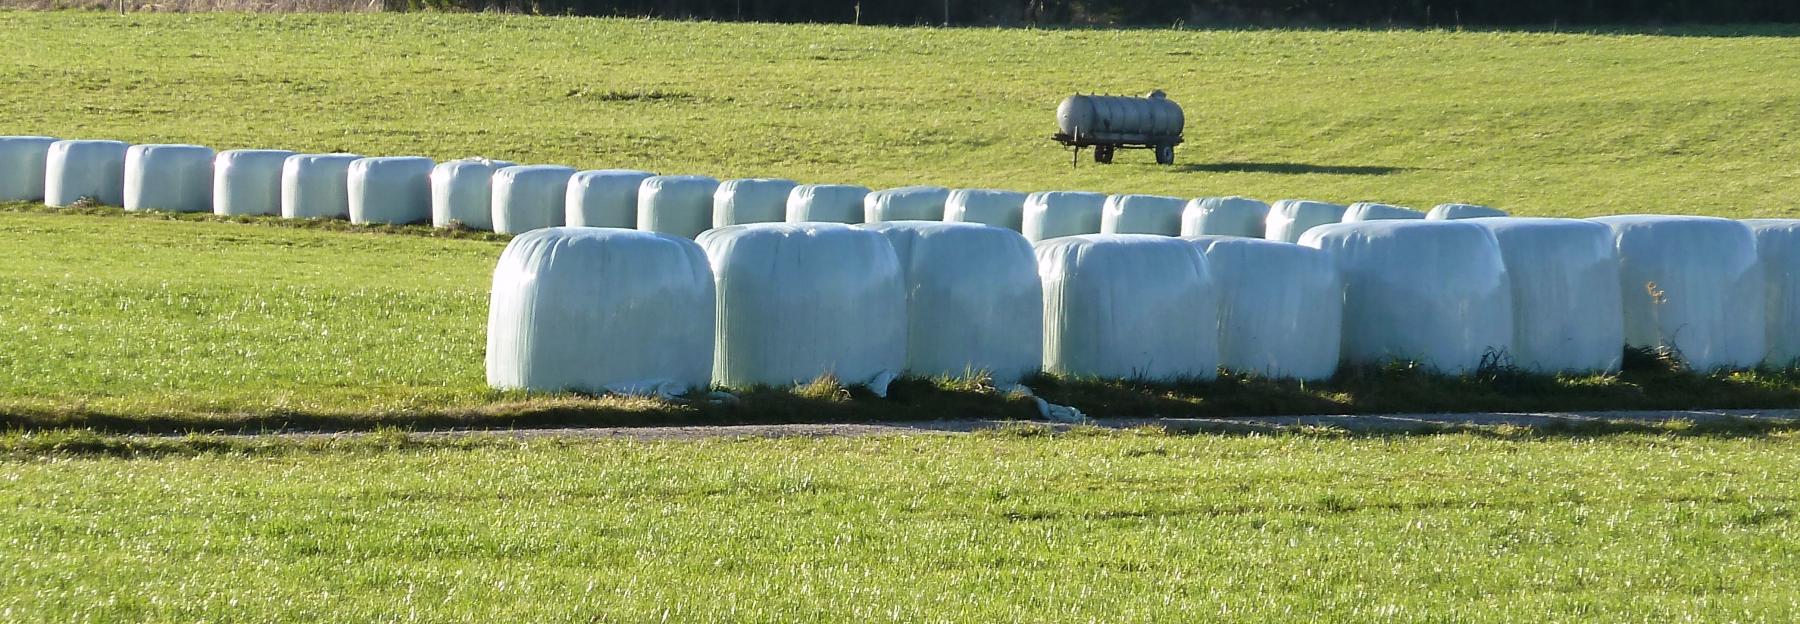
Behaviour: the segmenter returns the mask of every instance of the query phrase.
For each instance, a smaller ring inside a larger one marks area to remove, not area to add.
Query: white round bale
[[[1427,214],[1426,218],[1432,220],[1453,220],[1477,218],[1506,217],[1510,215],[1505,211],[1485,206],[1457,203],[1446,203],[1434,207]]]
[[[1625,345],[1622,305],[1619,288],[1619,260],[1610,229],[1600,224],[1577,219],[1511,218],[1479,218],[1464,220],[1488,228],[1496,236],[1511,283],[1514,317],[1513,363],[1523,368],[1544,373],[1586,373],[1618,371]]]
[[[1757,253],[1756,238],[1748,226],[1734,220],[1707,217],[1653,215],[1627,215],[1592,219],[1612,228],[1620,263],[1626,342],[1630,347],[1669,348],[1695,371],[1754,367],[1766,357],[1766,288],[1764,270]]]
[[[194,145],[140,144],[128,148],[124,171],[124,209],[130,211],[154,210],[176,212],[208,212],[212,210],[213,161],[216,155],[211,148]]]
[[[1800,365],[1800,219],[1752,219],[1744,221],[1752,230],[1756,238],[1758,255],[1762,264],[1766,281],[1766,341],[1768,349],[1763,362],[1768,366],[1780,368],[1792,368]]]
[[[959,377],[983,370],[998,384],[1012,384],[1039,370],[1042,363],[1042,291],[1032,246],[1016,231],[979,224],[914,221],[898,221],[864,226],[885,235],[895,250],[904,280],[907,324],[906,370],[914,375]]]
[[[364,158],[352,162],[347,173],[348,206],[350,222],[357,224],[387,224],[402,225],[428,222],[431,217],[431,197],[430,176],[435,164],[430,158],[404,156]]]
[[[1060,191],[1030,193],[1024,205],[1021,231],[1029,241],[1036,243],[1060,237],[1100,233],[1102,215],[1108,196],[1100,193]]]
[[[0,201],[37,201],[45,199],[45,186],[48,152],[57,139],[49,137],[31,136],[0,136]]]
[[[872,192],[865,196],[863,222],[868,223],[878,223],[886,221],[913,220],[942,221],[950,190],[943,187],[929,186],[909,186]]]
[[[810,381],[828,373],[849,385],[867,384],[902,370],[906,355],[906,300],[899,264],[893,248],[880,233],[841,224],[817,223],[765,223],[733,226],[706,231],[697,241],[706,251],[715,276],[718,301],[713,382],[728,387],[783,386]]]
[[[668,233],[692,239],[711,227],[713,196],[719,182],[711,177],[691,175],[676,176],[655,176],[644,179],[640,186],[637,207],[637,228],[641,230]]]
[[[1334,374],[1339,363],[1343,310],[1344,287],[1329,256],[1320,250],[1293,244],[1232,235],[1206,235],[1190,237],[1205,257],[1219,295],[1220,361],[1224,369],[1274,378],[1325,380]]]
[[[436,164],[429,177],[431,189],[432,223],[434,227],[445,228],[457,223],[470,230],[489,231],[493,230],[492,205],[492,185],[494,172],[516,163],[481,158],[467,158]]]
[[[1268,204],[1258,200],[1237,196],[1196,198],[1185,206],[1182,213],[1181,236],[1217,235],[1258,238],[1264,237],[1267,216],[1270,208]]]
[[[505,248],[494,273],[490,301],[486,363],[488,383],[495,388],[546,391],[614,392],[639,394],[707,387],[711,375],[715,302],[712,278],[704,252],[692,241],[669,235],[629,230],[559,227],[534,230],[514,238]]]
[[[63,140],[52,143],[47,153],[44,187],[46,205],[53,207],[70,206],[85,196],[104,205],[121,206],[124,202],[124,167],[129,144],[120,141],[100,140]]]
[[[790,193],[786,205],[785,221],[790,222],[824,222],[854,224],[863,223],[863,202],[870,192],[868,188],[855,185],[808,184],[795,187]]]
[[[491,202],[491,218],[494,231],[499,233],[516,234],[539,229],[564,226],[567,187],[576,170],[570,167],[553,165],[518,165],[501,168],[492,177]]]
[[[1346,360],[1361,364],[1377,364],[1394,360],[1416,362],[1446,374],[1459,375],[1479,370],[1485,358],[1500,358],[1510,353],[1513,333],[1513,310],[1509,280],[1495,236],[1482,226],[1463,222],[1410,220],[1382,220],[1324,225],[1310,229],[1299,244],[1324,250],[1336,264],[1345,287],[1342,354]]]
[[[1147,195],[1114,195],[1109,197],[1103,207],[1101,233],[1116,234],[1151,234],[1167,236],[1179,236],[1181,229],[1183,213],[1188,201],[1174,197]]]
[[[294,219],[322,218],[349,219],[348,170],[350,165],[363,156],[352,154],[303,154],[288,157],[284,162],[282,172],[281,214],[283,218]]]
[[[1204,257],[1192,243],[1177,238],[1136,234],[1097,234],[1060,237],[1035,244],[1044,295],[1044,370],[1069,376],[1162,381],[1215,378],[1219,364],[1218,296]]]
[[[213,213],[223,216],[273,216],[280,215],[283,167],[287,158],[294,155],[292,151],[280,150],[243,149],[219,152],[213,162]]]
[[[1272,205],[1265,222],[1265,239],[1291,243],[1299,241],[1306,231],[1314,227],[1341,222],[1346,206],[1317,201],[1288,199],[1278,201]]]
[[[581,171],[575,174],[568,182],[565,199],[565,221],[568,226],[622,228],[631,229],[637,227],[637,205],[639,188],[645,179],[653,177],[655,173],[633,170],[614,169]]]
[[[987,189],[959,189],[951,191],[946,200],[944,221],[976,223],[1009,229],[1018,232],[1022,230],[1023,209],[1027,194],[1019,192]]]
[[[1380,220],[1392,220],[1423,219],[1427,217],[1426,213],[1408,208],[1372,202],[1358,202],[1351,204],[1346,210],[1340,222],[1351,223]]]
[[[788,197],[797,184],[792,180],[755,178],[727,180],[720,184],[713,194],[712,222],[713,228],[751,223],[781,222],[785,220]]]

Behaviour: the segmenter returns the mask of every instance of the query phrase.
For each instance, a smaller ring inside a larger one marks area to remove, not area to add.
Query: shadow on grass
[[[82,202],[67,207],[59,208],[31,202],[0,202],[0,212],[132,218],[166,221],[191,222],[233,223],[295,229],[339,232],[402,235],[435,238],[503,242],[511,240],[512,235],[471,229],[453,221],[449,227],[440,228],[425,224],[390,225],[386,224],[353,224],[346,220],[325,217],[298,219],[292,219],[275,216],[221,216],[210,213],[186,213],[155,211],[126,211],[119,207]]]
[[[1203,163],[1176,165],[1175,170],[1183,172],[1235,173],[1243,172],[1252,173],[1265,173],[1289,175],[1315,174],[1332,175],[1360,175],[1365,176],[1394,174],[1413,170],[1406,167],[1378,166],[1324,165],[1295,163],[1238,162],[1223,162],[1221,163]]]

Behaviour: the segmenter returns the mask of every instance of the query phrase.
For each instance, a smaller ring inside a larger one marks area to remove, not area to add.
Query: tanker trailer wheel
[[[1160,145],[1155,148],[1155,158],[1158,165],[1172,165],[1175,161],[1174,145]]]
[[[1113,160],[1115,146],[1106,145],[1099,145],[1094,148],[1094,161],[1101,164],[1110,164]]]

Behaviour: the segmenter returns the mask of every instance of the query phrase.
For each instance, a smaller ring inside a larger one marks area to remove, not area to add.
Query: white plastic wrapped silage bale
[[[494,231],[499,233],[516,234],[538,229],[557,227],[564,225],[567,185],[577,170],[570,167],[553,165],[525,165],[504,167],[494,173],[491,196],[491,214]]]
[[[946,200],[944,222],[955,222],[979,223],[1009,229],[1017,232],[1022,231],[1023,209],[1027,194],[1019,192],[987,189],[958,189],[951,192]]]
[[[942,221],[949,192],[947,188],[932,186],[910,186],[870,192],[864,199],[864,223],[905,220]]]
[[[1181,198],[1149,195],[1113,195],[1106,200],[1102,215],[1101,233],[1114,234],[1151,234],[1169,236],[1180,235],[1183,214],[1187,201]]]
[[[1392,220],[1423,219],[1427,217],[1426,213],[1403,207],[1371,202],[1358,202],[1351,204],[1346,210],[1340,222],[1347,223],[1381,220]]]
[[[714,228],[740,224],[784,222],[787,202],[790,193],[798,185],[792,180],[755,178],[727,180],[719,185],[713,194],[712,224]]]
[[[906,368],[910,374],[927,377],[946,376],[955,377],[986,370],[997,384],[1010,385],[1039,370],[1042,363],[1042,292],[1032,247],[1017,231],[978,224],[913,221],[896,221],[864,226],[885,235],[893,246],[901,268],[906,294],[907,337]]]
[[[1181,236],[1216,235],[1259,238],[1264,236],[1269,205],[1258,200],[1237,196],[1197,198],[1189,202],[1182,211]]]
[[[1752,219],[1744,221],[1752,230],[1756,238],[1758,253],[1766,279],[1766,341],[1768,348],[1764,363],[1770,367],[1789,368],[1800,366],[1800,219]]]
[[[1503,217],[1510,216],[1505,211],[1489,207],[1471,204],[1447,203],[1433,207],[1427,214],[1426,218],[1432,220],[1454,220],[1476,218]]]
[[[817,223],[767,223],[723,227],[706,232],[699,239],[713,267],[718,299],[714,383],[730,387],[801,384],[830,373],[847,385],[869,384],[881,394],[887,380],[904,368],[906,344],[906,301],[899,264],[892,247],[880,233],[841,224]]]
[[[493,230],[492,207],[492,186],[494,172],[516,163],[480,158],[466,158],[436,164],[430,175],[432,201],[432,226],[442,228],[450,227],[454,223],[471,230],[488,231]]]
[[[57,139],[49,137],[28,136],[0,136],[0,201],[38,201],[44,199],[48,152]]]
[[[1108,196],[1100,193],[1065,191],[1033,192],[1027,197],[1022,218],[1022,232],[1029,241],[1035,243],[1060,237],[1100,233],[1102,216]]]
[[[1337,266],[1345,288],[1342,356],[1348,361],[1360,364],[1376,364],[1391,360],[1412,361],[1450,375],[1474,372],[1484,363],[1503,363],[1512,346],[1513,327],[1510,283],[1495,236],[1481,225],[1459,222],[1411,220],[1380,220],[1312,227],[1299,243],[1326,251]]]
[[[1522,368],[1545,373],[1587,373],[1617,371],[1624,351],[1624,329],[1619,288],[1619,261],[1610,229],[1600,224],[1576,219],[1546,219],[1482,218],[1463,221],[1487,227],[1496,237],[1510,278],[1514,315],[1514,338],[1511,361]]]
[[[615,169],[582,171],[577,173],[569,180],[565,198],[565,221],[568,226],[622,228],[637,228],[638,192],[643,181],[655,175],[651,172]]]
[[[1340,359],[1343,287],[1330,257],[1319,249],[1240,236],[1210,235],[1190,237],[1205,257],[1219,296],[1220,362],[1224,369],[1268,377],[1322,380],[1333,376]]]
[[[411,224],[428,222],[431,217],[431,192],[430,175],[436,164],[431,159],[423,157],[378,157],[358,159],[350,164],[347,174],[348,206],[350,222],[357,224]]]
[[[52,143],[47,153],[44,189],[46,206],[64,207],[75,203],[82,198],[90,198],[104,205],[121,206],[124,201],[124,165],[129,144],[123,142],[106,140],[65,140]]]
[[[854,224],[863,222],[863,203],[870,190],[865,187],[853,185],[819,184],[799,185],[791,191],[787,200],[785,218],[786,222],[824,222]]]
[[[1044,370],[1070,376],[1163,381],[1215,378],[1219,361],[1218,297],[1204,257],[1192,243],[1177,238],[1136,234],[1099,234],[1060,237],[1035,244],[1044,295]]]
[[[1314,227],[1341,222],[1346,206],[1315,201],[1290,199],[1278,201],[1272,205],[1265,222],[1265,239],[1291,243],[1299,241],[1306,231]]]
[[[282,177],[281,214],[283,218],[294,219],[326,218],[349,219],[348,194],[348,171],[350,164],[363,157],[355,154],[302,154],[288,157],[283,163]]]
[[[644,179],[640,186],[638,197],[637,228],[641,230],[666,233],[692,238],[711,228],[713,197],[719,183],[712,177],[690,175],[656,176]]]
[[[1766,283],[1753,232],[1743,223],[1722,218],[1654,215],[1628,215],[1593,219],[1612,228],[1620,260],[1626,343],[1632,347],[1669,348],[1694,370],[1753,367],[1766,357]]]
[[[142,144],[130,147],[127,152],[124,174],[124,208],[129,211],[154,210],[176,212],[208,212],[212,211],[213,163],[216,153],[210,148],[193,145]]]
[[[560,227],[534,230],[514,238],[504,250],[494,273],[490,302],[486,364],[488,383],[495,388],[545,391],[617,392],[631,394],[678,394],[690,388],[706,388],[711,374],[715,299],[711,274],[704,252],[692,241],[669,235],[628,230]]]
[[[273,216],[280,215],[283,165],[288,157],[293,156],[294,152],[282,150],[243,149],[219,152],[213,162],[213,213],[223,216]]]

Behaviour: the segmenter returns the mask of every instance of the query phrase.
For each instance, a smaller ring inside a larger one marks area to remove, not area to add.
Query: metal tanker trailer
[[[1080,150],[1085,147],[1094,147],[1094,160],[1099,163],[1110,163],[1116,149],[1153,149],[1157,163],[1165,165],[1174,163],[1174,147],[1182,141],[1184,119],[1183,110],[1159,89],[1141,97],[1086,95],[1074,95],[1063,100],[1057,110],[1059,132],[1051,137],[1066,146],[1075,148],[1075,157],[1078,162]]]

